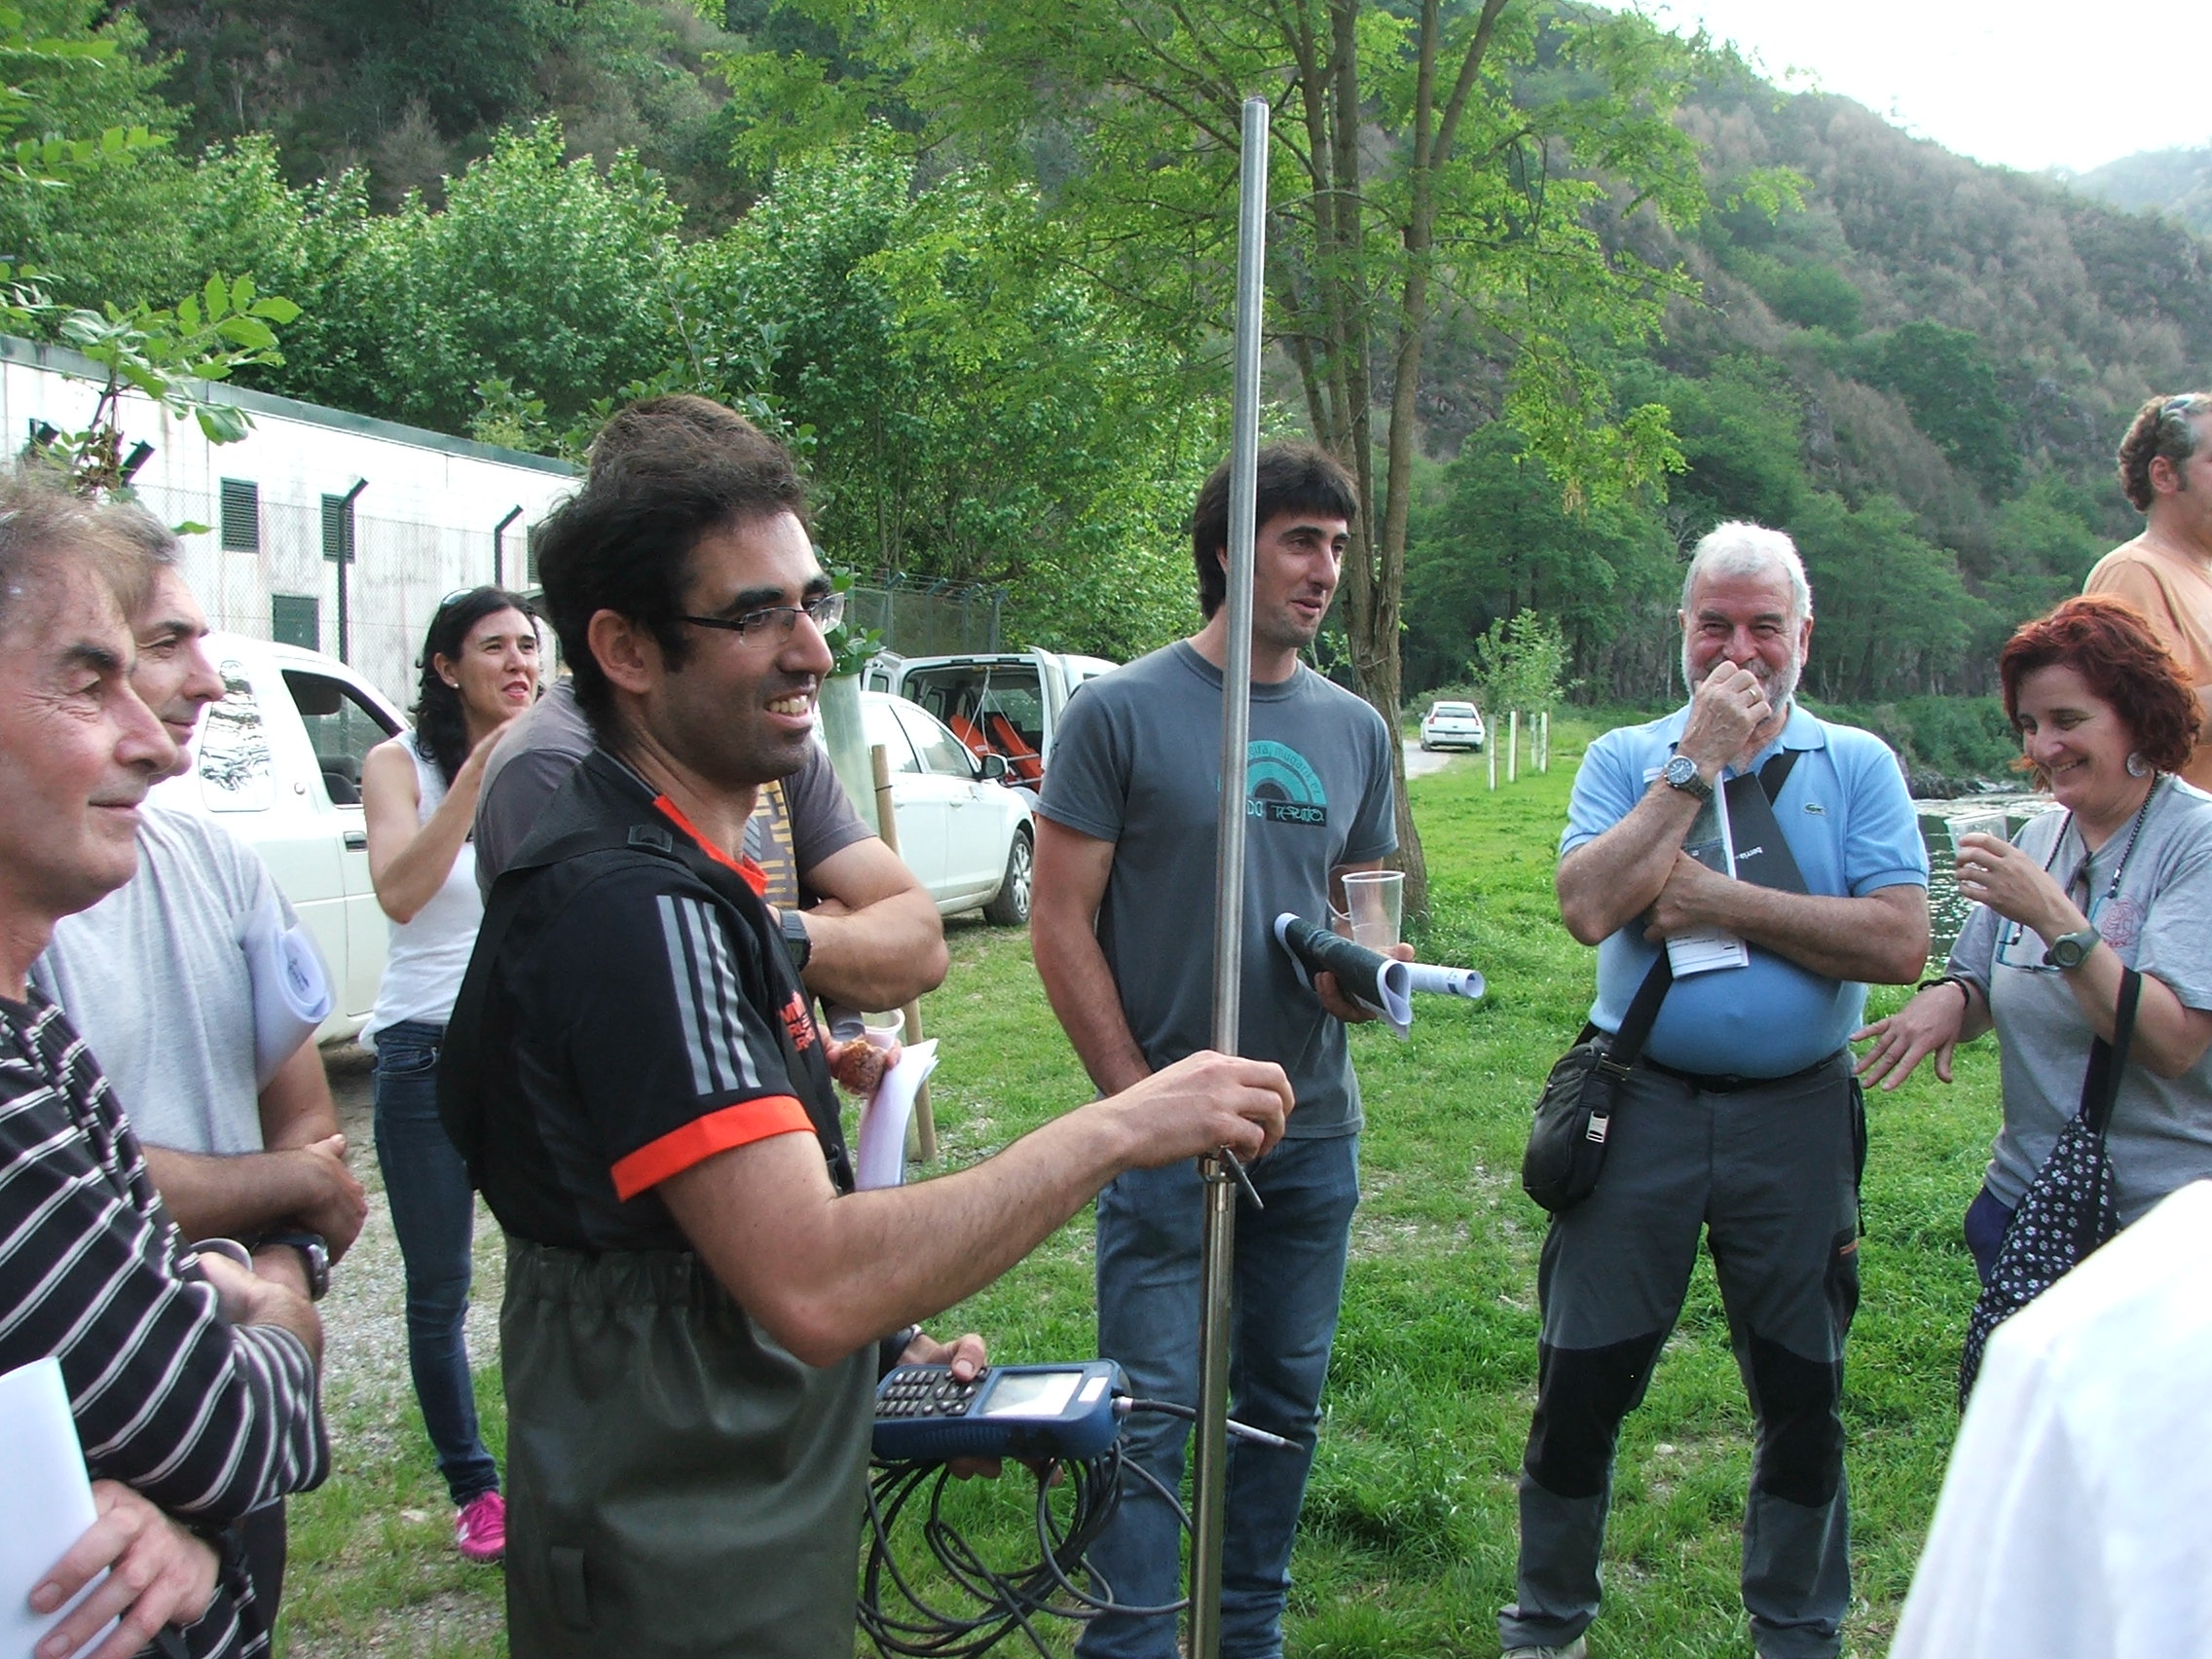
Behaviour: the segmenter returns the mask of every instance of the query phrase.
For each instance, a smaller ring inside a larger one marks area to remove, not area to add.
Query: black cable
[[[1187,1598],[1156,1606],[1122,1605],[1085,1556],[1118,1510],[1124,1478],[1133,1476],[1167,1503],[1187,1532],[1190,1520],[1176,1494],[1143,1465],[1124,1456],[1120,1441],[1088,1459],[1055,1459],[1030,1467],[1037,1484],[1034,1522],[1039,1560],[1018,1569],[998,1569],[984,1559],[941,1511],[951,1469],[941,1461],[875,1463],[866,1499],[869,1536],[859,1600],[859,1622],[882,1654],[910,1659],[974,1659],[1018,1630],[1041,1656],[1051,1654],[1032,1619],[1043,1616],[1082,1622],[1109,1610],[1132,1616],[1171,1616],[1188,1606]],[[929,1560],[950,1584],[945,1590],[916,1584],[915,1568],[927,1563],[899,1560],[891,1542],[902,1519],[924,1493],[919,1530]],[[1188,1419],[1196,1412],[1167,1402],[1129,1401],[1126,1410],[1154,1410]]]

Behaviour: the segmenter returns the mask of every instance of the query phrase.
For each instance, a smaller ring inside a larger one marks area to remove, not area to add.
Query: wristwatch
[[[781,932],[794,971],[802,972],[810,959],[812,947],[811,937],[800,912],[794,907],[785,907],[779,912]]]
[[[1701,802],[1712,799],[1714,787],[1701,776],[1697,763],[1687,756],[1677,754],[1670,758],[1661,769],[1660,777],[1668,786],[1690,795]]]
[[[311,1300],[320,1301],[326,1293],[329,1285],[330,1260],[326,1242],[320,1235],[303,1230],[286,1230],[263,1235],[257,1242],[257,1247],[284,1245],[298,1250],[304,1264]]]
[[[2052,941],[2043,957],[2044,966],[2064,970],[2078,967],[2100,940],[2101,935],[2093,926],[2062,935]]]

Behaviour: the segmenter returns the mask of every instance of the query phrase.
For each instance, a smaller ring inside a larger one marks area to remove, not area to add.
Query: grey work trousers
[[[1602,1176],[1590,1198],[1554,1218],[1541,1256],[1538,1396],[1520,1485],[1521,1540],[1516,1602],[1498,1616],[1503,1646],[1567,1644],[1588,1628],[1600,1606],[1599,1566],[1619,1423],[1644,1395],[1654,1363],[1681,1309],[1702,1228],[1711,1250],[1737,1360],[1758,1426],[1744,1530],[1742,1594],[1761,1659],[1833,1659],[1848,1600],[1848,1526],[1840,1402],[1843,1346],[1858,1302],[1858,1182],[1864,1151],[1863,1105],[1845,1051],[1793,1078],[1717,1088],[1641,1065],[1624,1086]]]

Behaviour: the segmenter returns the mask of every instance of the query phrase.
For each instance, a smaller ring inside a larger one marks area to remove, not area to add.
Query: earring
[[[2153,769],[2139,753],[2131,753],[2126,761],[2126,770],[2131,777],[2141,778],[2150,775]]]

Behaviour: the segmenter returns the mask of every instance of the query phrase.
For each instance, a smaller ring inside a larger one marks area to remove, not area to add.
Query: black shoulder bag
[[[1554,1064],[1537,1101],[1521,1172],[1524,1190],[1541,1208],[1556,1213],[1571,1208],[1594,1190],[1602,1168],[1618,1091],[1638,1061],[1673,979],[1671,958],[1663,945],[1623,1017],[1618,1032],[1609,1035],[1586,1023],[1573,1046]],[[1785,749],[1759,769],[1759,782],[1770,804],[1777,798],[1800,752]]]
[[[1990,1333],[2116,1235],[2118,1228],[2114,1174],[2104,1140],[2131,1045],[2142,977],[2131,967],[2124,970],[2116,1012],[2114,1039],[2093,1041],[2079,1109],[2063,1129],[2009,1222],[1989,1279],[1971,1315],[1960,1370],[1959,1404],[1963,1412],[1978,1374]]]

